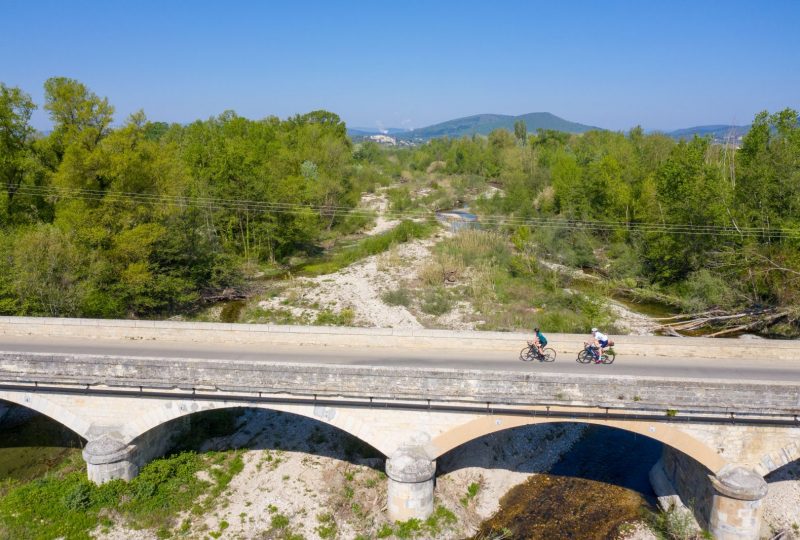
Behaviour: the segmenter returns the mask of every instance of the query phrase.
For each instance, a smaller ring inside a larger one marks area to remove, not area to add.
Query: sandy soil
[[[652,336],[660,325],[651,318],[645,315],[632,311],[622,304],[610,299],[607,303],[609,309],[615,313],[617,319],[615,325],[621,330],[630,335]]]
[[[192,525],[185,537],[197,538],[221,531],[225,521],[224,538],[279,538],[289,530],[310,540],[320,539],[320,519],[328,513],[334,516],[339,538],[351,539],[362,533],[371,538],[385,522],[386,483],[383,458],[364,458],[353,451],[354,439],[320,422],[292,415],[248,408],[241,418],[236,432],[231,436],[209,440],[204,447],[208,449],[243,449],[244,470],[236,476],[210,513],[202,516],[186,513],[175,520],[176,527],[187,519]],[[479,523],[497,511],[499,498],[510,488],[524,481],[534,473],[547,470],[580,436],[582,428],[576,425],[542,425],[524,427],[475,440],[440,458],[437,464],[436,503],[450,510],[457,518],[456,524],[442,528],[436,538],[451,540],[466,537],[475,531]],[[154,531],[131,530],[118,523],[108,532],[94,531],[95,537],[116,540],[156,538]],[[477,482],[480,487],[475,498],[467,498],[468,486]],[[285,516],[289,525],[277,526]]]
[[[404,243],[387,253],[369,257],[337,272],[313,278],[297,278],[279,296],[258,302],[261,309],[286,309],[288,305],[294,316],[314,319],[323,308],[338,311],[348,308],[355,312],[355,325],[374,327],[419,328],[423,326],[405,306],[389,306],[381,300],[382,293],[396,288],[408,273],[408,268],[417,268],[423,260],[430,256],[429,248],[438,238]]]
[[[364,194],[361,199],[360,206],[364,208],[376,211],[377,215],[375,225],[364,233],[368,236],[376,235],[387,231],[393,228],[399,224],[401,220],[393,219],[387,219],[384,214],[388,211],[389,202],[384,193],[380,192],[375,194]]]
[[[442,231],[430,238],[401,244],[385,253],[369,257],[337,272],[312,278],[296,278],[277,296],[258,302],[259,308],[267,310],[290,310],[294,317],[306,320],[313,321],[322,310],[327,309],[338,312],[348,308],[355,313],[354,324],[367,327],[420,328],[424,326],[409,309],[401,305],[387,305],[381,298],[384,293],[395,290],[416,278],[417,273],[431,256],[431,247],[451,233]],[[450,312],[438,317],[425,316],[426,326],[464,330],[473,330],[475,323],[470,321],[474,310],[469,302],[459,302]]]

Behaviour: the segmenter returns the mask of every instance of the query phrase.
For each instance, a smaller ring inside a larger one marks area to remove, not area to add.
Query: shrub
[[[403,306],[408,307],[411,303],[411,295],[408,289],[404,287],[400,287],[394,290],[386,291],[380,297],[385,304],[392,306]]]
[[[422,527],[422,523],[419,519],[413,518],[406,521],[396,523],[394,535],[401,539],[405,539],[413,537],[417,533],[421,531]]]
[[[450,311],[453,306],[453,301],[448,291],[442,287],[436,287],[438,288],[427,289],[424,294],[421,305],[422,311],[427,314],[437,316],[442,315]]]
[[[443,253],[459,259],[467,266],[473,266],[482,261],[490,261],[504,266],[511,259],[511,251],[505,236],[496,232],[473,229],[467,229],[461,231],[449,240],[442,242],[441,249]]]
[[[271,527],[274,529],[282,529],[286,528],[289,524],[289,518],[282,514],[276,514],[271,517]]]
[[[392,526],[388,523],[384,523],[378,530],[376,534],[377,538],[386,538],[393,535],[394,531]]]
[[[320,538],[325,539],[335,538],[337,530],[337,525],[333,515],[329,513],[317,515],[317,520],[319,524],[315,529]]]
[[[712,273],[706,269],[702,269],[689,275],[685,282],[678,288],[679,294],[684,297],[692,310],[701,311],[713,307],[727,308],[736,304],[736,298],[735,291],[725,279]]]
[[[316,325],[335,326],[352,326],[355,316],[354,310],[350,308],[345,308],[337,313],[327,309],[320,312],[317,316],[315,323]]]

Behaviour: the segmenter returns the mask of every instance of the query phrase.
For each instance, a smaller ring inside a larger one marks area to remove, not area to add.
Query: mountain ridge
[[[581,133],[592,130],[601,130],[602,128],[569,121],[548,112],[535,112],[519,115],[510,115],[486,113],[473,115],[454,119],[401,133],[396,136],[404,139],[425,140],[442,137],[458,138],[464,136],[471,136],[476,134],[485,135],[496,129],[506,129],[513,132],[515,122],[521,120],[525,122],[528,132],[534,132],[540,129],[549,129],[573,133]]]

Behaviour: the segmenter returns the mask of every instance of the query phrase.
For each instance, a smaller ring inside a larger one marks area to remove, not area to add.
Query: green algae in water
[[[511,489],[500,501],[501,509],[492,517],[483,523],[473,540],[484,540],[498,537],[503,530],[511,531],[508,539],[550,540],[554,539],[603,540],[616,538],[623,524],[640,520],[642,508],[647,506],[645,499],[635,491],[597,481],[546,474],[536,474],[524,483]]]

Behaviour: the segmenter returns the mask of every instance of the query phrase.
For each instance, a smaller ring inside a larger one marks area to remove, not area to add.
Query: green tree
[[[5,207],[6,213],[11,213],[11,207],[14,198],[25,176],[26,162],[31,158],[31,144],[34,133],[33,129],[29,124],[31,114],[36,107],[29,96],[16,87],[9,87],[0,82],[0,179],[5,189]]]
[[[54,125],[52,136],[60,155],[72,144],[79,144],[89,150],[96,146],[103,137],[108,134],[113,117],[114,108],[109,104],[107,98],[100,98],[79,81],[63,77],[55,77],[47,80],[44,85],[45,93],[45,108],[49,113]]]
[[[524,120],[517,120],[514,124],[514,134],[520,146],[524,146],[527,141],[527,128],[526,124]]]

